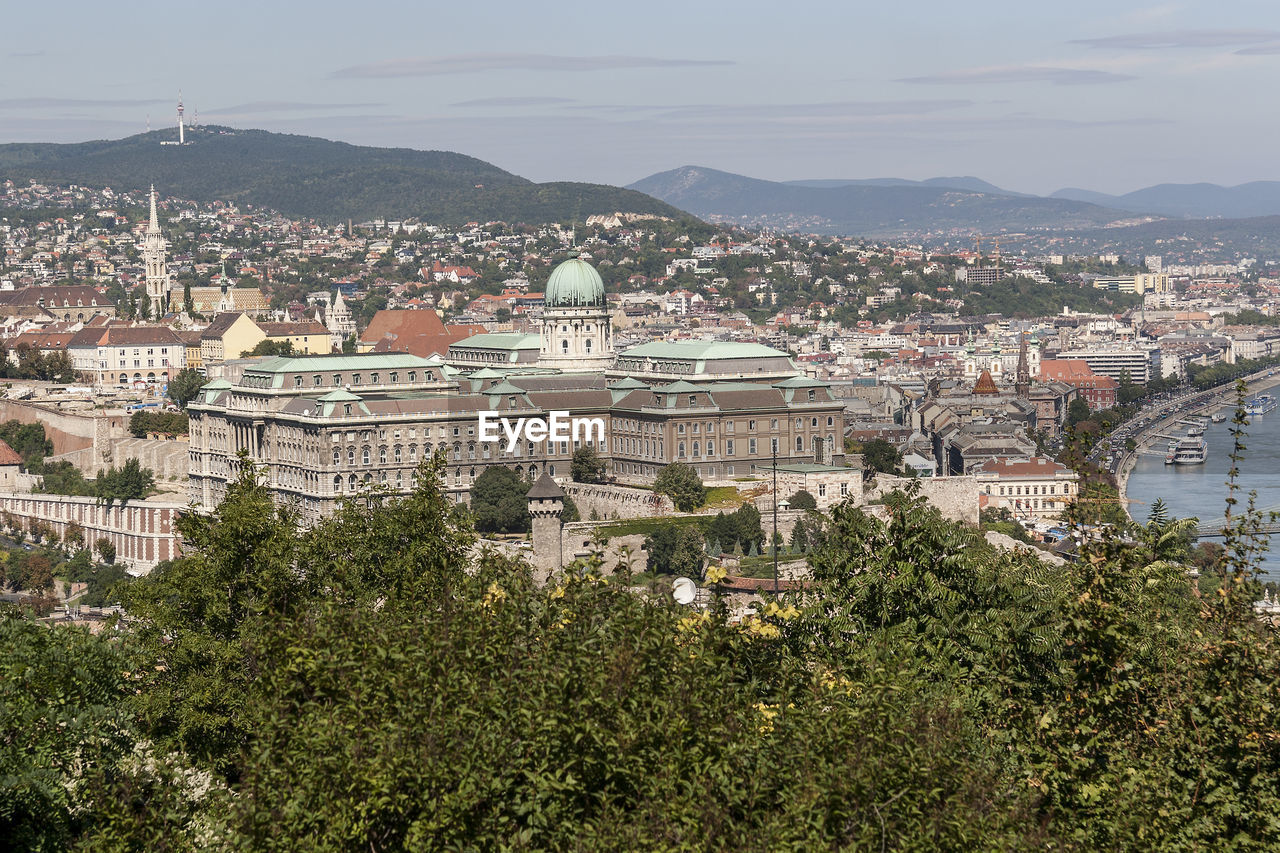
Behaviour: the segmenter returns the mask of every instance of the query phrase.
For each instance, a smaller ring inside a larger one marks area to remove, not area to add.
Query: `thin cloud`
[[[1236,55],[1251,56],[1265,56],[1280,55],[1280,43],[1272,43],[1239,49],[1234,52]]]
[[[453,107],[518,107],[558,105],[575,103],[576,99],[557,97],[548,97],[530,96],[528,97],[493,97],[468,100],[449,104]]]
[[[347,67],[334,72],[331,76],[339,78],[387,78],[429,76],[503,70],[586,72],[630,68],[653,68],[723,66],[735,64],[727,60],[706,60],[628,56],[563,56],[517,53],[493,53],[489,54],[469,54],[432,58],[425,57],[403,58]]]
[[[962,99],[912,100],[887,101],[853,101],[780,104],[775,103],[650,105],[598,104],[577,105],[571,109],[605,114],[656,113],[659,119],[715,119],[738,118],[749,120],[768,120],[784,118],[846,118],[924,114],[973,106],[973,101]]]
[[[30,58],[42,56],[45,54],[45,50],[36,50],[32,51],[15,51],[8,54],[9,58]]]
[[[1136,76],[1095,69],[1085,69],[1038,66],[1003,66],[997,67],[962,69],[917,77],[899,78],[896,82],[916,84],[951,85],[1000,84],[1038,82],[1061,86],[1112,84],[1134,80]]]
[[[53,109],[75,107],[128,107],[143,106],[160,103],[168,103],[163,99],[73,99],[42,97],[0,99],[0,109]]]
[[[1202,29],[1122,34],[1106,37],[1074,40],[1070,43],[1098,48],[1119,49],[1140,49],[1144,50],[1228,47],[1280,41],[1280,31],[1259,29]]]
[[[277,101],[256,101],[234,106],[207,110],[206,115],[256,114],[336,109],[361,109],[370,107],[383,106],[383,104],[372,102],[348,103],[332,103]]]

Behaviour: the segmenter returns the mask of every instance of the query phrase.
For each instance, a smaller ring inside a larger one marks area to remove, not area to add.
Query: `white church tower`
[[[160,316],[167,311],[171,283],[167,268],[167,249],[169,245],[165,239],[159,225],[157,212],[156,193],[152,185],[150,195],[150,221],[140,248],[144,264],[145,285],[153,316]]]
[[[341,352],[344,342],[350,339],[356,332],[356,324],[344,300],[341,290],[338,290],[336,299],[326,314],[326,326],[330,333],[331,341],[336,352]]]
[[[576,253],[553,270],[546,285],[538,365],[568,372],[602,371],[611,366],[614,359],[614,343],[603,281],[597,271]]]

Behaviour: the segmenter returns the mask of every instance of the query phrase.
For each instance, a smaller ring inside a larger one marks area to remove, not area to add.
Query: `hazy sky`
[[[1067,185],[1118,193],[1161,182],[1277,180],[1280,114],[1271,98],[1280,88],[1280,3],[1247,1],[1128,3],[1121,0],[920,2],[642,0],[638,2],[329,2],[71,2],[5,3],[0,54],[0,141],[71,141],[120,137],[172,122],[178,90],[202,122],[317,135],[362,144],[460,151],[535,180],[586,180],[622,184],[689,163],[771,179],[976,175],[1010,189],[1046,193]]]

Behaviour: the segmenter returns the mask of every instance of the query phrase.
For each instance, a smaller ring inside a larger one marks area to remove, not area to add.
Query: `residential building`
[[[1040,362],[1040,375],[1042,380],[1065,383],[1075,388],[1093,411],[1099,411],[1116,406],[1119,383],[1112,377],[1095,373],[1090,367],[1087,361],[1080,359],[1047,359]]]
[[[116,387],[142,387],[166,384],[171,377],[185,367],[185,345],[176,332],[167,326],[137,326],[111,325],[107,326],[88,326],[75,334],[67,348],[76,371],[99,388]]]
[[[1078,475],[1066,466],[1045,457],[1032,456],[1021,458],[990,459],[975,467],[971,473],[977,479],[984,508],[1006,509],[1019,521],[1028,522],[1060,517],[1076,496],[1078,488]]]

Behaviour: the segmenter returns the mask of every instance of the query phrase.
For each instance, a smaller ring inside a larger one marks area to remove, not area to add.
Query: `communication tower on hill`
[[[185,145],[185,136],[184,107],[180,91],[177,106],[177,119],[178,141],[166,140],[161,142],[162,145]]]

